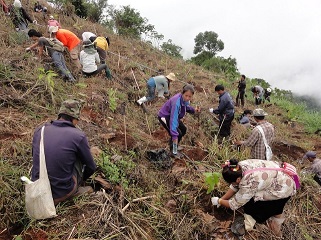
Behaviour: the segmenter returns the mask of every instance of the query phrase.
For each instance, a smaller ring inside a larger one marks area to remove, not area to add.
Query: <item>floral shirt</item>
[[[251,198],[254,198],[254,201],[265,201],[281,199],[286,198],[292,196],[296,193],[296,189],[294,180],[287,174],[277,170],[258,170],[243,176],[238,186],[236,187],[231,184],[230,188],[237,193],[229,200],[230,209],[235,210],[246,204]],[[250,159],[238,162],[242,169],[243,175],[246,171],[258,168],[279,168],[281,163],[274,161],[270,161],[255,159]]]
[[[266,158],[266,152],[264,143],[262,135],[257,127],[255,127],[252,131],[250,136],[243,144],[244,146],[251,147],[251,158],[256,159],[260,159],[265,160]],[[268,145],[269,145],[270,147],[274,137],[274,127],[271,123],[267,122],[263,122],[258,124],[261,126],[265,135],[266,140]]]

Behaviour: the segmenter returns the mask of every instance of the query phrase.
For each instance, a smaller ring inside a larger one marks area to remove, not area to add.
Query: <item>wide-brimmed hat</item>
[[[50,20],[53,20],[54,18],[53,14],[52,16],[51,14],[49,17]]]
[[[87,41],[83,41],[83,47],[89,47],[94,45],[94,43],[89,40],[85,40]]]
[[[310,158],[316,158],[316,152],[310,151],[306,152],[306,153],[303,158],[305,159]]]
[[[260,117],[269,115],[262,109],[255,109],[253,112],[253,116],[256,117]]]
[[[58,26],[50,26],[48,31],[50,34],[58,32],[59,29]]]
[[[174,73],[170,73],[165,77],[168,79],[172,81],[176,81],[176,77]]]
[[[22,8],[22,4],[21,4],[20,0],[14,0],[13,5],[14,7],[18,8]]]
[[[65,114],[79,120],[80,116],[80,112],[81,106],[82,105],[80,101],[72,99],[68,99],[63,102],[60,108],[58,115],[61,114]]]

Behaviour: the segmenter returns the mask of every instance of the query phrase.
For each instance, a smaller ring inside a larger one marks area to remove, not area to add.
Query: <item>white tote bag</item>
[[[30,217],[37,219],[42,219],[51,218],[57,216],[55,207],[52,195],[51,188],[47,172],[44,149],[44,130],[45,126],[43,126],[41,130],[40,150],[39,163],[39,179],[34,182],[25,185],[26,196],[25,197],[25,201],[27,212]]]
[[[269,146],[265,137],[264,131],[263,130],[261,126],[259,126],[257,127],[262,135],[263,140],[266,150],[266,160],[270,161],[271,159],[272,161],[273,153],[271,147]]]

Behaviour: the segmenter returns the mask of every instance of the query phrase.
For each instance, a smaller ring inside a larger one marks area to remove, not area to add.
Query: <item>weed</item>
[[[116,112],[115,111],[117,107],[117,100],[116,93],[117,95],[117,90],[116,90],[112,88],[111,87],[108,91],[108,98],[109,108],[112,112]]]
[[[58,76],[55,72],[51,70],[47,71],[43,68],[38,68],[39,73],[38,78],[40,80],[44,82],[46,87],[46,90],[48,90],[51,97],[51,98],[52,103],[55,107],[56,103],[54,96],[54,89],[55,83],[53,78],[56,76]]]

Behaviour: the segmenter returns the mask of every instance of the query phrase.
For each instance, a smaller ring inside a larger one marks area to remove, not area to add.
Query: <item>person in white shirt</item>
[[[103,70],[105,70],[106,78],[111,79],[112,77],[110,71],[107,66],[106,64],[96,65],[100,63],[100,60],[99,55],[95,48],[94,44],[90,41],[84,41],[83,44],[84,49],[80,52],[80,62],[82,66],[82,70],[83,74],[87,76],[91,76],[95,75],[99,73]]]

